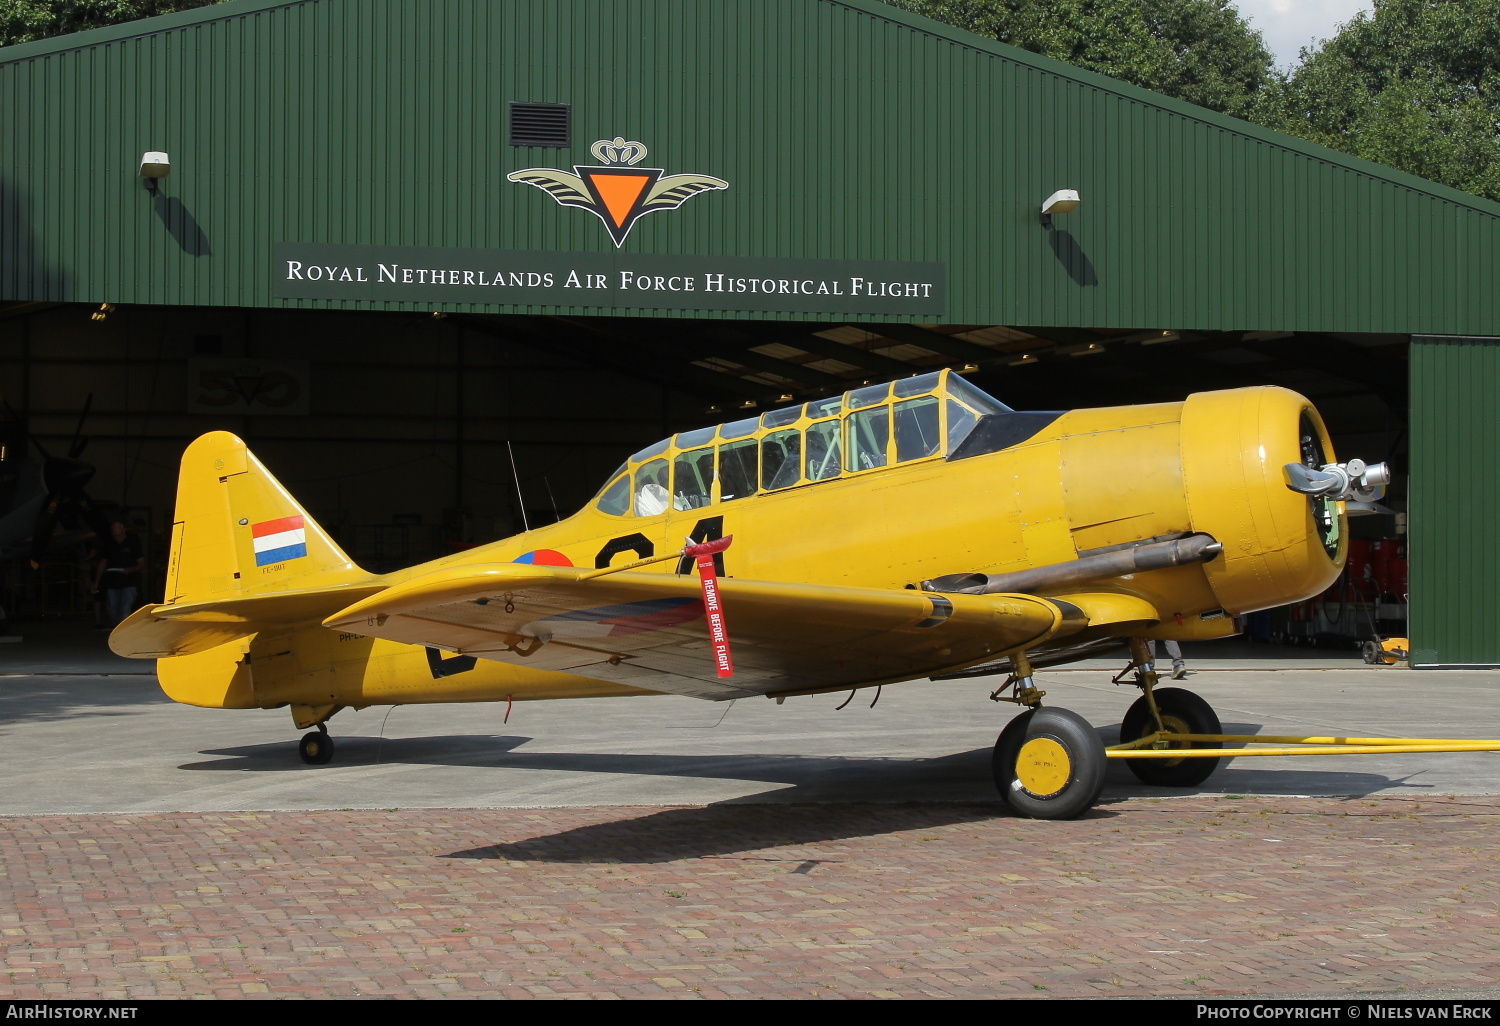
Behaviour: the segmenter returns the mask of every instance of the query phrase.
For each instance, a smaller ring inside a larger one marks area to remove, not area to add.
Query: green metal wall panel
[[[731,187],[645,219],[625,242],[625,252],[945,262],[951,323],[1500,334],[1500,206],[908,15],[870,0],[235,0],[222,6],[0,51],[0,299],[343,308],[348,302],[273,299],[271,248],[278,241],[597,251],[611,248],[595,219],[504,177],[517,168],[587,163],[592,140],[620,135],[647,143],[654,166],[717,175]],[[574,145],[567,151],[507,145],[507,100],[572,103]],[[154,203],[134,175],[144,150],[167,149],[174,169]],[[1036,223],[1039,201],[1064,186],[1080,190],[1084,205],[1047,232]],[[477,312],[599,313],[599,308],[495,305],[452,305]],[[430,308],[393,302],[361,304],[376,309]]]
[[[1411,641],[1413,666],[1500,666],[1500,472],[1500,338],[1416,337],[1411,347],[1410,492]]]

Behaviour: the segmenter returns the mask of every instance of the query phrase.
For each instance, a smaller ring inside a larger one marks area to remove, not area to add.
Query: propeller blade
[[[109,538],[112,522],[105,510],[80,489],[65,493],[51,493],[39,513],[33,529],[29,559],[34,569],[43,561],[59,523],[71,530],[76,530],[81,524],[93,532],[102,541]]]
[[[43,476],[47,488],[54,496],[60,493],[76,493],[86,486],[93,476],[96,469],[93,465],[74,460],[54,457],[50,457],[44,465]]]
[[[61,498],[57,493],[51,493],[38,514],[32,533],[32,539],[29,560],[34,569],[44,560],[59,518]]]
[[[103,508],[96,503],[85,493],[80,490],[77,494],[77,512],[84,523],[102,541],[109,538],[112,521]]]
[[[1285,464],[1283,469],[1286,486],[1293,491],[1310,496],[1333,495],[1343,490],[1349,482],[1347,476],[1308,468],[1300,464]]]

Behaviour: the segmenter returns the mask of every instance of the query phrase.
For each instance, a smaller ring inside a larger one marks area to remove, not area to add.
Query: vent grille
[[[510,118],[509,144],[513,146],[539,146],[567,148],[570,144],[570,105],[557,103],[531,103],[511,102],[509,106]]]

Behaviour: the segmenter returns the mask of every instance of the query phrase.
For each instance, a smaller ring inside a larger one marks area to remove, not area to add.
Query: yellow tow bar
[[[1129,759],[1152,758],[1163,759],[1309,755],[1430,753],[1437,752],[1500,751],[1500,741],[1488,740],[1385,738],[1203,734],[1156,732],[1131,742],[1108,747],[1105,752],[1109,758]],[[1258,744],[1274,746],[1257,748],[1184,748],[1154,747],[1174,743]]]

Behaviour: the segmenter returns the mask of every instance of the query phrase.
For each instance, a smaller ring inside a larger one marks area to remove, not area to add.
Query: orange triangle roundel
[[[589,176],[616,227],[622,227],[650,179],[647,175],[629,175],[608,174]]]

